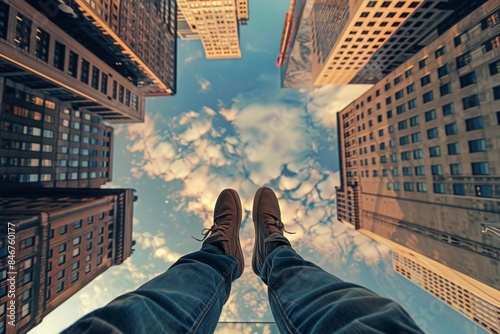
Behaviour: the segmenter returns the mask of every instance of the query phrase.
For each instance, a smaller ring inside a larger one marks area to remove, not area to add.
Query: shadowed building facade
[[[149,1],[143,4],[133,1],[105,1],[93,4],[77,0],[68,3],[32,1],[2,1],[0,3],[0,76],[22,83],[51,97],[69,103],[76,108],[84,108],[112,123],[142,122],[144,118],[145,96],[171,95],[175,93],[176,14],[174,1],[161,0]]]
[[[498,2],[489,1],[426,46],[338,114],[338,136],[341,173],[341,186],[337,188],[338,219],[362,232],[403,245],[409,249],[496,290],[500,290],[500,253],[499,240],[492,234],[482,233],[485,227],[500,224],[500,86],[497,79],[500,74],[500,31]]]
[[[22,191],[2,192],[0,198],[0,332],[15,333],[25,333],[41,322],[44,317],[70,297],[112,266],[120,264],[131,255],[133,246],[132,233],[133,204],[136,199],[132,189],[56,189],[33,189],[29,195]],[[7,316],[6,307],[11,299],[7,293],[9,272],[16,272],[16,331],[6,324],[9,320]],[[15,270],[10,269],[7,263],[8,227],[15,226]]]

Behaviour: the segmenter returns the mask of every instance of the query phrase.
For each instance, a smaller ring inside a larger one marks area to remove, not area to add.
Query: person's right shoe
[[[255,233],[255,240],[252,261],[252,268],[255,274],[259,275],[266,257],[276,248],[282,246],[292,247],[287,238],[283,236],[284,229],[284,225],[281,219],[281,215],[278,200],[273,190],[267,187],[263,187],[258,189],[254,197],[253,210],[252,214],[254,223]]]

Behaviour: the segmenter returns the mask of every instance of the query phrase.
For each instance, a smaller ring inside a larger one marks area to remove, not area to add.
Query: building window
[[[395,99],[398,100],[404,97],[404,93],[403,90],[399,90],[399,91],[395,93]]]
[[[6,39],[7,35],[7,31],[9,16],[9,9],[10,7],[6,4],[2,2],[0,2],[0,38]]]
[[[446,104],[442,106],[443,116],[447,116],[453,114],[454,112],[454,106],[453,102]]]
[[[468,142],[469,144],[469,151],[470,153],[481,152],[486,152],[486,144],[484,139],[476,139],[478,140],[473,140]]]
[[[406,110],[405,105],[403,104],[398,106],[397,105],[396,110],[398,115],[404,113]]]
[[[445,84],[440,86],[440,96],[444,96],[450,94],[452,92],[451,83],[447,83]]]
[[[446,124],[445,127],[445,132],[447,136],[452,135],[456,135],[457,133],[457,125],[454,121],[454,123]]]
[[[460,76],[460,88],[463,88],[476,83],[477,81],[476,76],[474,71],[472,72],[471,72],[462,76]]]
[[[443,46],[441,47],[435,51],[435,57],[438,58],[445,54],[446,53],[446,49],[445,46]]]
[[[425,182],[418,182],[416,183],[417,187],[417,192],[427,192],[427,186]]]
[[[433,186],[434,193],[440,194],[444,194],[445,192],[445,185],[442,183],[434,183]]]
[[[32,273],[30,270],[29,272],[25,272],[23,276],[23,282],[22,284],[24,285],[30,283],[32,280]]]
[[[386,105],[388,105],[392,103],[392,97],[390,96],[386,98]]]
[[[102,257],[99,257],[97,261],[97,266],[99,266],[102,262]]]
[[[443,174],[443,172],[442,165],[431,165],[431,172],[433,176],[438,176]]]
[[[386,91],[390,90],[391,86],[391,84],[390,83],[386,83],[384,87],[385,91]]]
[[[449,73],[448,70],[447,64],[444,65],[438,68],[438,77],[440,78],[448,74]]]
[[[108,76],[107,74],[103,73],[102,72],[101,83],[101,93],[106,94],[107,94]]]
[[[475,94],[471,95],[462,99],[463,107],[464,111],[465,110],[478,106],[479,106],[480,102],[479,103],[479,98],[478,94]]]
[[[451,143],[447,145],[448,151],[448,155],[456,155],[460,154],[460,148],[459,143]]]
[[[22,301],[24,301],[28,300],[31,296],[31,289],[27,289],[29,290],[24,291],[22,295]],[[0,312],[0,314],[3,314],[3,312]]]
[[[82,58],[81,61],[81,70],[80,79],[82,83],[88,84],[89,80],[89,77],[90,63],[86,60]]]
[[[415,85],[413,82],[412,84],[407,86],[406,89],[407,94],[409,94],[415,91]]]
[[[425,58],[419,61],[419,69],[421,69],[425,67],[428,63],[428,57]]]
[[[423,151],[422,149],[418,149],[413,151],[413,156],[415,160],[422,159],[423,159],[424,155],[423,156]]]
[[[58,280],[62,279],[63,277],[64,279],[65,273],[65,269],[62,269],[62,270],[58,272],[57,277]]]
[[[411,160],[411,152],[409,151],[404,151],[406,152],[401,152],[401,160],[403,161],[407,161]]]
[[[483,121],[481,116],[476,117],[470,118],[465,120],[466,126],[466,131],[471,131],[479,129],[483,129]]]
[[[493,92],[494,100],[499,100],[500,98],[500,84],[499,86],[493,87]]]
[[[31,51],[30,50],[30,43],[31,31],[32,21],[27,18],[22,14],[18,13],[16,17],[16,29],[14,39],[15,44],[21,49],[27,52]]]
[[[441,156],[440,147],[441,146],[432,146],[434,147],[430,147],[429,150],[430,157],[439,157]]]
[[[77,220],[79,221],[75,221],[73,225],[74,225],[74,229],[78,229],[82,227],[82,220]]]
[[[26,249],[24,248],[32,247],[34,245],[35,237],[31,237],[26,239],[25,239],[21,241],[21,249]]]
[[[59,255],[58,264],[59,265],[61,265],[65,263],[65,255],[61,255],[60,257]]]
[[[394,79],[394,83],[395,85],[399,84],[402,80],[402,75],[400,75]]]
[[[69,55],[68,70],[68,74],[75,78],[77,78],[78,64],[78,54],[70,50]]]
[[[54,67],[62,71],[64,71],[65,59],[66,49],[65,45],[56,41],[55,43],[53,63]]]
[[[48,55],[50,40],[50,34],[40,28],[37,28],[36,43],[36,57],[46,62],[48,61]]]
[[[477,185],[475,186],[476,196],[479,197],[486,197],[490,198],[493,197],[493,189],[491,185]]]
[[[471,52],[469,51],[465,53],[456,58],[457,69],[464,67],[471,62]]]
[[[27,303],[22,305],[21,312],[21,320],[30,314],[30,308],[31,302],[29,302]]]
[[[471,163],[472,170],[472,174],[475,175],[489,175],[489,166],[488,162],[474,162],[476,163]]]
[[[91,264],[87,264],[89,265],[86,265],[85,269],[85,273],[86,273],[90,272],[91,268]]]
[[[77,272],[73,273],[72,276],[71,283],[73,283],[78,280],[79,276],[79,273]]]
[[[413,100],[408,101],[408,106],[409,110],[415,109],[417,107],[417,103],[416,99],[411,99]]]
[[[414,133],[411,135],[412,139],[412,143],[422,142],[421,141],[421,135],[419,131],[418,133]]]
[[[404,182],[404,190],[409,192],[413,192],[414,191],[414,187],[412,182]]]
[[[418,176],[424,176],[426,175],[425,168],[424,166],[416,166],[415,169],[415,175]]]
[[[398,130],[402,130],[407,128],[407,121],[405,120],[398,122]]]
[[[403,167],[402,172],[403,172],[403,176],[412,176],[412,168],[410,167]]]
[[[75,238],[74,237],[73,244],[74,246],[79,245],[81,242],[81,238],[80,236]]]
[[[403,146],[407,145],[409,144],[409,140],[408,136],[403,136],[399,138],[400,145]]]
[[[391,162],[397,162],[397,155],[396,153],[392,153],[391,156]]]
[[[73,251],[73,255],[71,256],[75,257],[79,255],[80,253],[80,247],[75,248]]]
[[[496,60],[496,61],[490,64],[489,63],[489,67],[490,75],[493,76],[499,73],[500,73],[500,60]]]
[[[431,79],[430,74],[427,75],[421,78],[421,86],[423,87],[431,83]]]
[[[429,102],[433,101],[433,91],[430,91],[423,94],[423,102],[424,104]]]
[[[60,245],[59,248],[59,253],[61,253],[65,251],[66,251],[67,247],[66,249],[66,243],[64,243]]]
[[[434,139],[439,137],[439,132],[438,128],[432,128],[427,130],[427,135],[428,139]]]
[[[58,293],[64,290],[64,282],[61,282],[57,284],[56,292]]]
[[[500,47],[500,35],[498,35],[492,38],[493,39],[488,40],[482,44],[482,47],[483,53],[486,53],[492,50],[493,49]]]
[[[92,71],[92,77],[91,84],[92,88],[93,88],[97,90],[99,89],[100,70],[95,66],[93,66]]]
[[[450,164],[450,174],[455,176],[458,175],[462,175],[462,167],[460,163],[452,163],[454,164]]]
[[[460,184],[456,183],[457,184],[453,184],[453,191],[454,195],[458,195],[462,196],[465,195],[465,189],[464,184]]]
[[[425,121],[428,122],[429,122],[436,119],[436,110],[433,109],[428,111],[425,114]]]
[[[410,126],[412,127],[416,126],[420,124],[419,120],[419,116],[417,115],[418,116],[414,116],[410,118]]]

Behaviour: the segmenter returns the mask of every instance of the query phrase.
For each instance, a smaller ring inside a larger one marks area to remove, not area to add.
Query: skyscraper
[[[472,11],[485,1],[462,2],[457,0],[441,1],[386,1],[319,0],[312,2],[310,0],[300,16],[294,15],[295,28],[299,33],[292,36],[300,40],[299,47],[295,47],[295,54],[290,61],[282,66],[282,88],[310,88],[330,84],[371,84],[377,82],[418,51],[443,30],[447,30],[455,22],[452,18],[458,18]],[[293,79],[300,76],[302,80]]]
[[[179,11],[185,19],[190,30],[198,34],[204,48],[207,59],[216,59],[237,58],[241,58],[241,52],[239,40],[239,24],[246,25],[249,17],[248,4],[248,0],[228,0],[218,1],[196,0],[180,0],[177,2]]]
[[[0,187],[4,189],[9,188],[45,187],[96,188],[112,180],[113,128],[104,124],[103,118],[83,109],[76,109],[69,103],[63,103],[58,100],[6,77],[0,77],[0,99],[1,103],[0,122]]]
[[[131,255],[133,246],[132,231],[133,203],[136,199],[132,189],[32,189],[28,195],[22,191],[0,192],[0,332],[5,332],[9,321],[7,307],[11,300],[15,301],[16,333],[25,333],[41,322],[43,318],[67,299],[113,265],[120,264]],[[15,269],[8,266],[8,240],[15,229]],[[7,293],[10,289],[9,280],[13,276],[17,284],[14,298]]]
[[[499,224],[500,214],[500,150],[500,136],[500,86],[497,79],[500,72],[499,48],[500,44],[500,4],[495,1],[489,1],[436,38],[338,114],[338,135],[341,172],[341,184],[337,191],[338,219],[360,230],[394,242],[491,287],[500,291],[500,250],[498,240],[492,235],[482,233],[484,224]]]
[[[175,94],[175,54],[176,46],[175,27],[176,17],[174,0],[155,0],[140,4],[135,1],[104,1],[99,3],[76,0],[54,4],[32,0],[22,1],[1,0],[0,5],[0,76],[6,77],[15,82],[23,83],[31,89],[39,90],[48,96],[69,103],[76,108],[84,108],[112,123],[141,122],[144,118],[144,96],[169,95]]]

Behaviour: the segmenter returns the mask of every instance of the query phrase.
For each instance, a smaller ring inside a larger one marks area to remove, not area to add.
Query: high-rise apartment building
[[[191,31],[197,33],[203,45],[207,59],[216,59],[237,58],[241,58],[241,52],[239,40],[239,24],[246,25],[249,17],[248,4],[248,0],[227,0],[219,1],[197,0],[179,0],[177,2],[179,13],[180,11]]]
[[[113,128],[104,124],[103,118],[84,110],[73,108],[70,103],[63,103],[56,99],[13,81],[8,77],[0,77],[0,187],[5,188],[67,187],[74,188],[96,188],[112,180]]]
[[[294,16],[294,28],[300,33],[292,35],[292,47],[295,39],[299,39],[299,45],[294,48],[291,61],[282,65],[282,88],[310,88],[330,84],[372,84],[377,82],[417,52],[431,40],[453,25],[456,21],[482,4],[485,0],[468,2],[455,0],[443,1],[422,0],[414,1],[396,1],[318,0],[305,6],[305,10]]]
[[[488,1],[483,5],[430,43],[338,114],[338,135],[341,172],[341,186],[337,189],[338,217],[340,221],[405,246],[411,250],[500,291],[500,249],[498,241],[494,236],[482,232],[485,224],[499,224],[500,214],[500,111],[500,18],[500,4],[496,1]]]
[[[41,322],[44,317],[83,287],[112,266],[120,264],[131,255],[133,246],[132,231],[133,203],[136,199],[132,189],[54,189],[39,189],[31,191],[27,194],[21,191],[1,192],[0,200],[0,333],[25,333]],[[8,246],[15,229],[15,269],[9,268]],[[10,311],[6,310],[11,300],[15,301],[16,326],[14,332],[8,323]],[[16,286],[15,297],[9,296],[10,286],[9,278],[13,277],[15,271]]]
[[[135,1],[104,1],[100,2],[77,0],[55,4],[32,0],[23,1],[1,0],[0,5],[0,75],[38,90],[53,98],[70,103],[76,108],[84,108],[112,123],[141,122],[144,118],[144,96],[169,95],[175,94],[175,56],[176,48],[175,25],[176,19],[175,2],[171,0],[156,0],[143,3]]]

